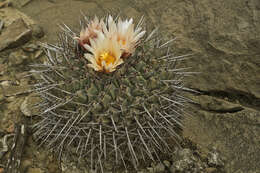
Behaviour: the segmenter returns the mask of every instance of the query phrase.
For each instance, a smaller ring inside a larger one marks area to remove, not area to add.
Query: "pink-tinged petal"
[[[97,45],[96,42],[92,39],[89,40],[90,44],[90,47],[94,49],[98,46]],[[93,53],[92,50],[91,52]]]

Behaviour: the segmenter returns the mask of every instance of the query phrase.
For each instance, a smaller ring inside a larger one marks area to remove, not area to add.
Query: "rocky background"
[[[260,172],[260,0],[254,0],[149,0],[0,0],[0,173],[5,172],[11,173],[8,167],[8,160],[13,154],[12,144],[19,125],[25,124],[28,130],[24,138],[18,139],[20,145],[16,145],[16,152],[21,152],[20,161],[21,159],[20,171],[26,173],[57,173],[61,172],[72,173],[83,173],[90,172],[84,167],[76,166],[74,162],[65,159],[60,168],[55,156],[45,151],[43,147],[38,148],[30,132],[32,122],[37,111],[28,108],[36,101],[30,92],[30,85],[33,81],[31,77],[26,77],[30,68],[29,64],[41,61],[44,54],[38,42],[46,42],[55,43],[59,29],[58,24],[64,23],[72,27],[77,27],[81,11],[88,15],[103,15],[110,11],[120,12],[127,16],[137,18],[144,15],[148,26],[159,26],[162,33],[169,37],[177,37],[174,46],[177,55],[193,53],[193,57],[185,61],[182,65],[186,67],[191,67],[192,71],[199,73],[186,78],[187,86],[199,92],[200,94],[184,93],[195,102],[188,109],[190,116],[185,119],[185,123],[183,148],[172,153],[172,157],[159,163],[152,163],[148,168],[144,168],[139,172],[205,172],[256,173]],[[23,151],[23,143],[23,139],[27,142]]]

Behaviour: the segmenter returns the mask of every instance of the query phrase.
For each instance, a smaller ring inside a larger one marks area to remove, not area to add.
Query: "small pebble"
[[[21,7],[23,7],[30,3],[32,0],[24,0],[23,2],[22,0]]]
[[[22,47],[23,51],[28,52],[36,52],[34,51],[39,50],[39,46],[34,44],[28,44],[30,45],[26,45]]]
[[[220,158],[220,154],[215,150],[217,149],[213,149],[213,152],[210,152],[208,155],[208,165],[210,166],[214,166],[212,167],[217,166],[224,166],[224,163],[221,157]]]
[[[165,171],[165,167],[162,163],[158,163],[155,168],[155,172],[158,173],[163,173]]]
[[[44,51],[43,53],[43,50],[40,50],[36,51],[34,58],[36,59],[40,57],[42,54],[43,56]]]
[[[2,87],[7,87],[13,84],[12,83],[11,81],[2,81],[0,84]]]
[[[0,64],[0,75],[3,75],[7,70],[7,65],[5,64]]]
[[[44,32],[42,27],[38,25],[33,25],[31,26],[32,30],[32,35],[37,38],[42,38],[44,36]]]
[[[4,21],[0,20],[0,33],[1,31],[4,27]]]
[[[39,168],[35,168],[31,167],[27,170],[27,173],[43,173],[44,171]]]
[[[208,173],[213,173],[217,171],[217,169],[212,167],[208,167],[210,168],[206,168],[205,171]]]
[[[171,165],[169,161],[165,160],[163,162],[166,167],[170,167]]]
[[[148,173],[154,173],[154,169],[155,168],[149,167],[146,169],[150,172]]]
[[[10,121],[12,123],[8,126],[10,127],[7,127],[6,131],[9,133],[13,133],[15,128],[15,127],[14,123]]]
[[[0,8],[11,6],[12,6],[12,2],[9,1],[11,0],[7,0],[3,2],[0,2]]]
[[[10,103],[11,102],[15,101],[17,98],[14,96],[10,96],[6,98],[6,102]]]

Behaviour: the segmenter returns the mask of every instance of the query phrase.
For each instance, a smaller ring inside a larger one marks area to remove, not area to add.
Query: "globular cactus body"
[[[38,69],[33,72],[37,75],[38,82],[35,86],[35,92],[43,99],[39,105],[41,109],[40,120],[35,126],[35,134],[37,141],[62,154],[74,151],[78,154],[79,158],[87,158],[92,169],[103,170],[104,163],[123,163],[127,169],[129,161],[136,169],[142,160],[147,161],[147,158],[154,160],[160,160],[160,154],[169,152],[173,146],[178,143],[184,114],[183,110],[188,100],[182,96],[183,84],[183,78],[185,74],[182,69],[176,69],[176,62],[183,57],[174,57],[170,50],[168,44],[162,44],[154,34],[151,34],[141,41],[135,51],[130,57],[124,59],[124,63],[117,67],[117,69],[111,73],[98,72],[86,66],[88,61],[84,58],[85,51],[72,36],[72,32],[67,29],[66,32],[60,33],[59,38],[59,43],[56,45],[45,45],[46,59],[46,63],[35,65]]]

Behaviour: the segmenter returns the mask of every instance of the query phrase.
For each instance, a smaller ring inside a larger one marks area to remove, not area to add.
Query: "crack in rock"
[[[198,91],[198,96],[204,96],[202,95],[210,96],[216,98],[222,99],[228,102],[238,104],[236,105],[241,105],[241,106],[235,107],[229,110],[226,111],[230,113],[237,112],[243,110],[243,108],[242,106],[252,108],[256,110],[260,110],[260,98],[258,98],[255,96],[253,94],[242,91],[232,89],[222,90],[215,90],[203,91],[198,89],[194,89],[192,90]],[[219,113],[225,113],[225,110],[224,112],[220,110]]]

